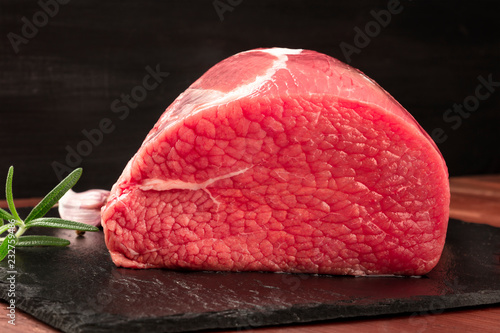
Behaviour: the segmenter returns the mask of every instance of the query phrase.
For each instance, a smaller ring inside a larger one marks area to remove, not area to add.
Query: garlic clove
[[[96,226],[100,226],[101,220],[101,207],[105,205],[110,192],[106,190],[94,189],[78,193],[70,189],[59,201],[58,209],[60,217],[64,219],[80,222]]]

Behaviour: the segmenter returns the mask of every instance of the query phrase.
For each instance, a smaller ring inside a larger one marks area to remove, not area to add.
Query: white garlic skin
[[[70,189],[59,201],[58,209],[60,217],[63,219],[89,224],[95,226],[100,226],[101,222],[101,207],[105,205],[110,192],[106,190],[98,189],[93,189],[78,193]]]

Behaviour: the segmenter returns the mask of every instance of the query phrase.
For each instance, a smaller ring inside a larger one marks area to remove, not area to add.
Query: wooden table
[[[452,310],[419,316],[403,315],[394,315],[374,318],[337,320],[315,324],[311,324],[255,329],[258,332],[299,332],[303,333],[340,332],[460,332],[500,332],[500,304],[492,306],[478,307],[468,309]],[[470,222],[487,224],[500,227],[500,175],[458,177],[450,179],[451,193],[450,217]],[[8,332],[19,333],[32,332],[41,333],[57,332],[59,331],[39,321],[33,317],[17,309],[16,314],[16,327],[7,323],[7,317],[6,302],[0,301],[0,332]],[[31,206],[40,199],[23,199],[15,202],[17,207]],[[0,207],[6,207],[5,202],[0,202]]]

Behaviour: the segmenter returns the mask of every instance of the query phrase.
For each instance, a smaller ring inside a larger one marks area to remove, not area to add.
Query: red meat
[[[446,165],[435,144],[408,112],[370,78],[336,59],[313,51],[273,48],[252,50],[234,55],[217,64],[196,81],[168,107],[114,185],[102,215],[106,243],[116,266],[137,268],[163,267],[172,269],[293,272],[358,275],[373,274],[421,275],[430,271],[438,262],[444,245],[449,213],[449,185]]]

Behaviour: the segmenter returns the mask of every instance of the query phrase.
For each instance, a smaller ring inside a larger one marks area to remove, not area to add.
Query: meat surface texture
[[[449,214],[449,185],[446,165],[436,145],[410,114],[383,89],[361,72],[331,57],[314,51],[276,48],[246,51],[227,58],[208,70],[167,108],[120,176],[102,210],[102,221],[106,243],[115,264],[122,267],[209,270],[293,272],[344,275],[390,274],[399,275],[421,275],[430,271],[438,262],[444,245]]]

